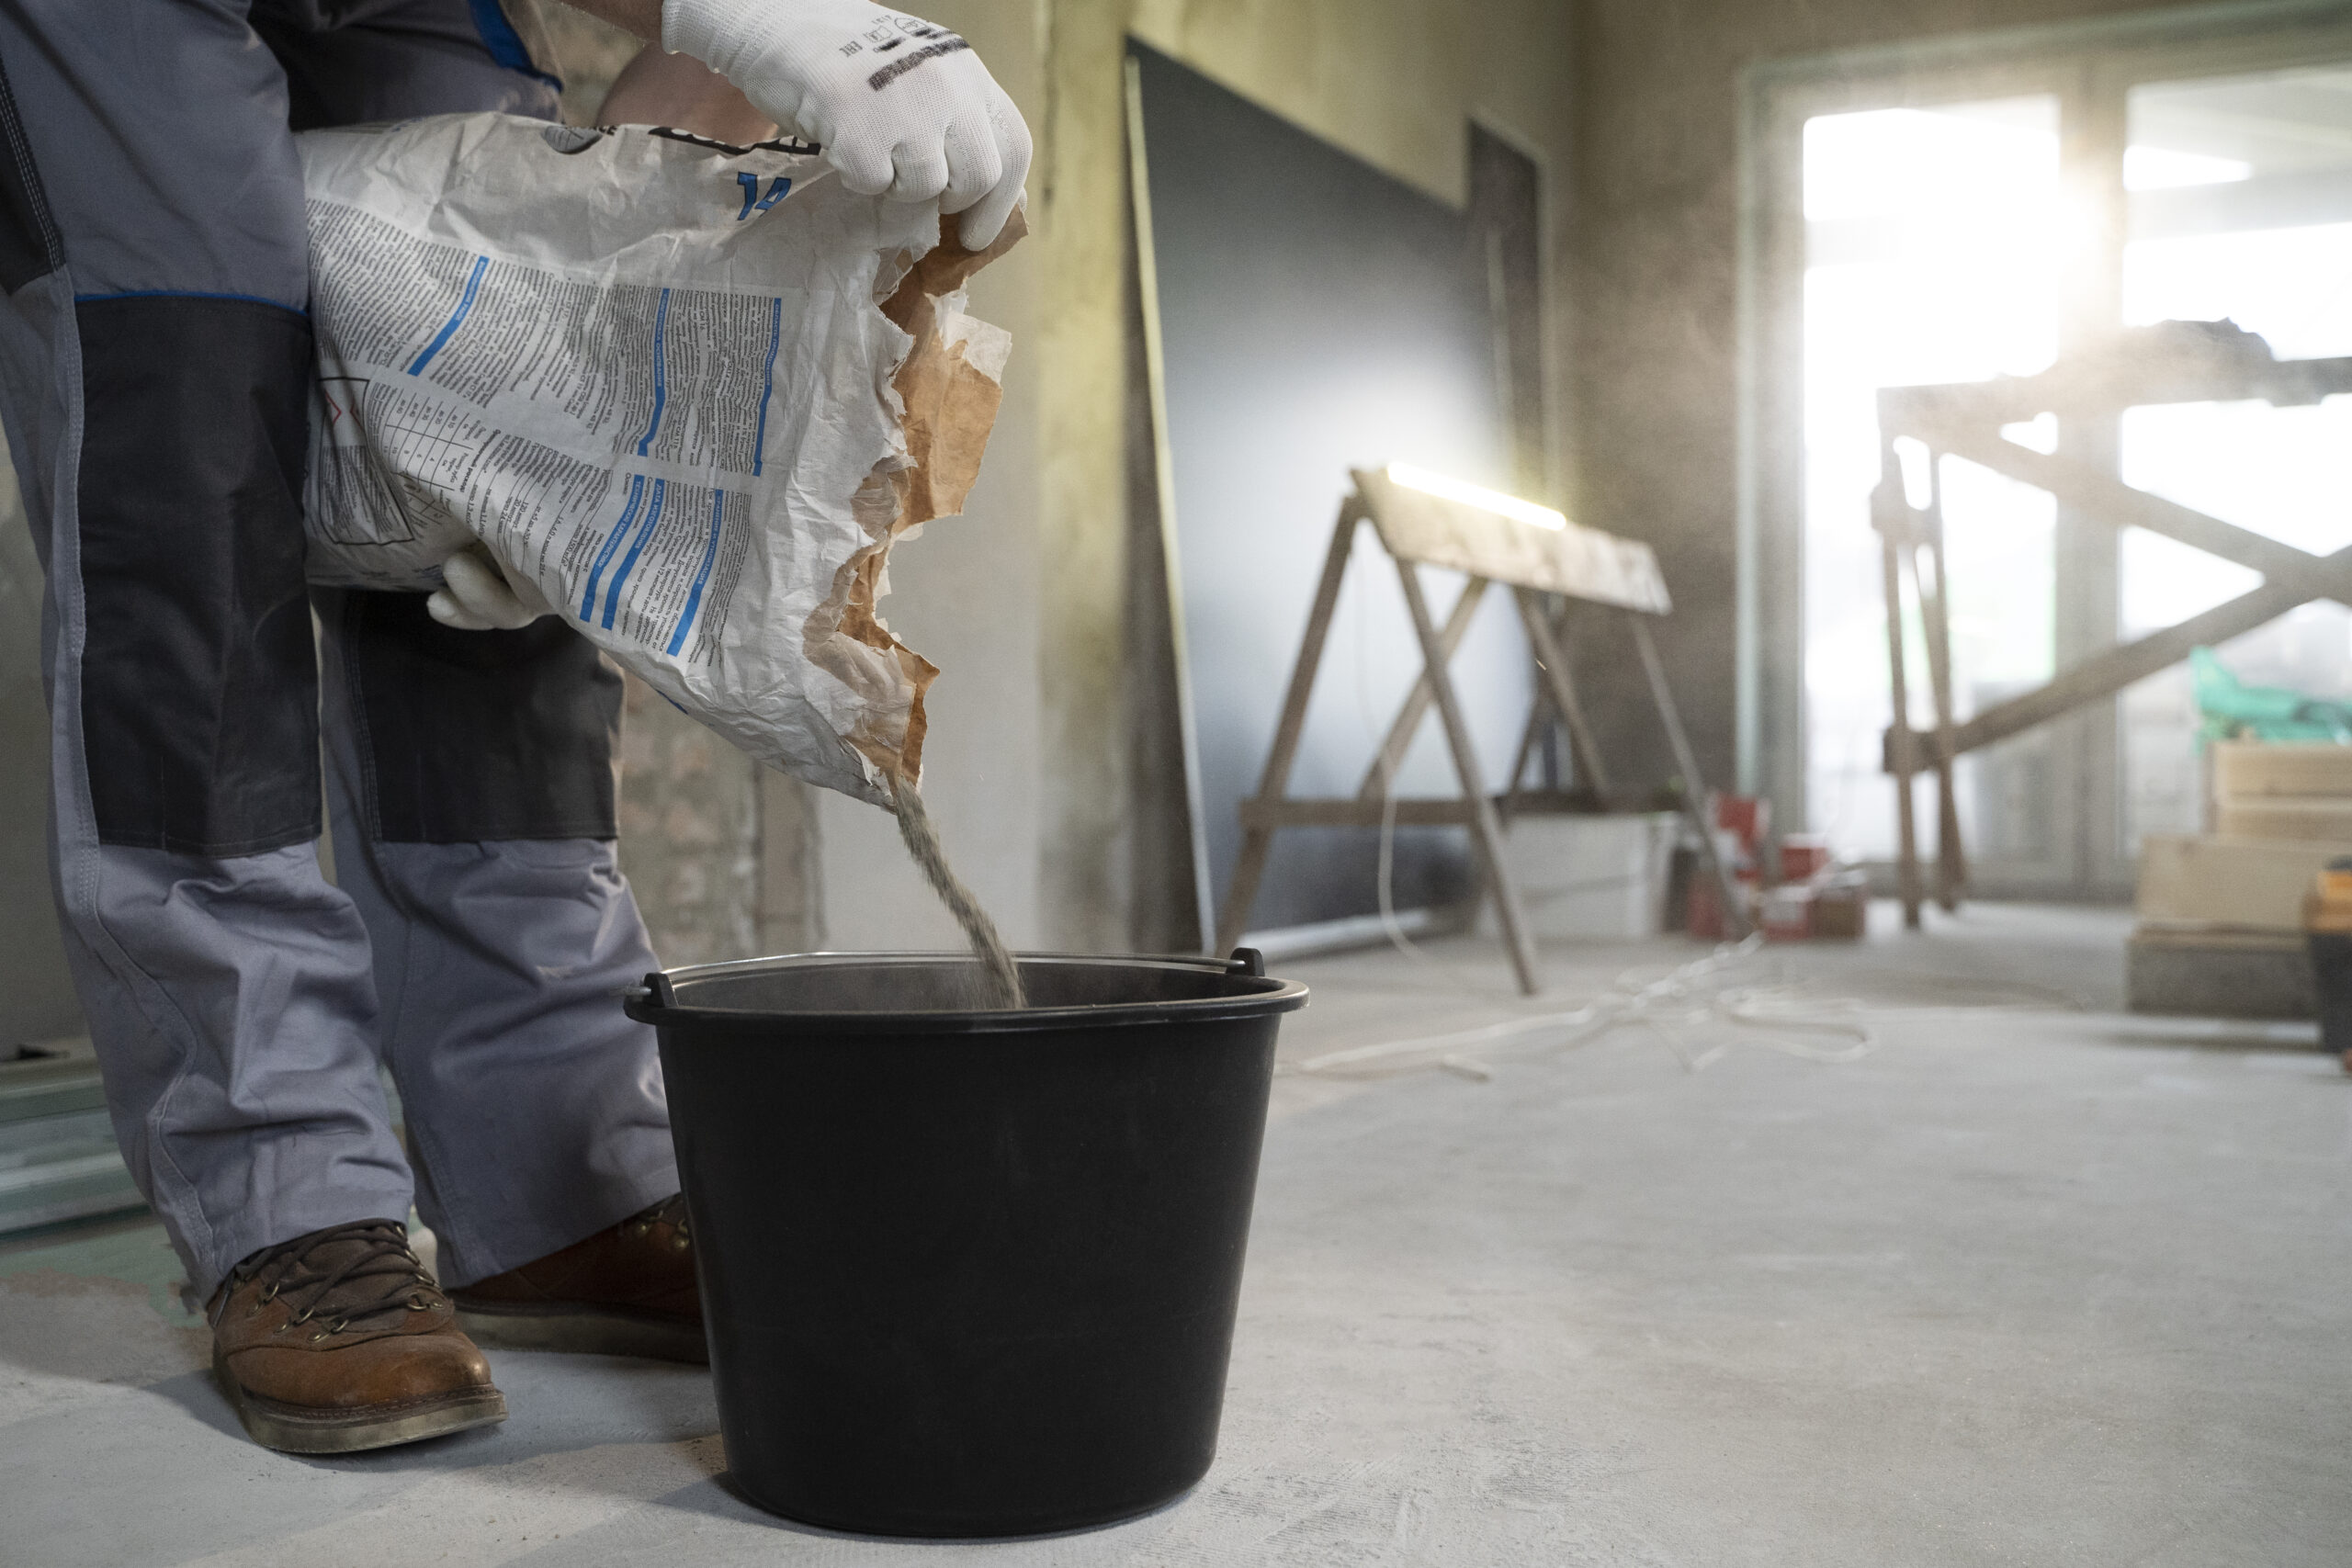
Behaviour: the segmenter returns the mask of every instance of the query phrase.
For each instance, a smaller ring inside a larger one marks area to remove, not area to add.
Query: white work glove
[[[468,547],[443,563],[444,584],[427,598],[427,612],[437,623],[459,630],[519,629],[552,610],[541,601],[535,607],[514,590],[485,548],[478,544]],[[534,592],[529,599],[538,601],[540,596]]]
[[[1029,132],[1018,110],[961,37],[916,17],[856,0],[664,0],[662,43],[667,51],[697,58],[730,81],[758,110],[818,143],[850,190],[910,202],[939,199],[943,212],[964,212],[958,237],[974,252],[992,243],[1019,200],[1033,152]]]

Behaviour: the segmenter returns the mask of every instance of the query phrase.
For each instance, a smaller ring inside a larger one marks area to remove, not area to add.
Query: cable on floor
[[[1877,1035],[1859,1016],[1866,1004],[1855,998],[1811,996],[1800,984],[1708,987],[1717,977],[1727,979],[1754,957],[1764,942],[1759,931],[1724,946],[1646,983],[1634,984],[1633,970],[1620,976],[1609,992],[1576,1010],[1520,1018],[1456,1032],[1329,1051],[1274,1067],[1277,1075],[1384,1077],[1434,1068],[1477,1081],[1491,1081],[1493,1069],[1474,1052],[1506,1047],[1530,1036],[1558,1031],[1553,1049],[1574,1048],[1635,1023],[1647,1027],[1665,1040],[1690,1072],[1701,1072],[1732,1050],[1734,1040],[1724,1038],[1693,1053],[1670,1025],[1725,1024],[1746,1032],[1745,1041],[1801,1059],[1834,1066],[1858,1060],[1877,1048]],[[1435,959],[1408,937],[1396,913],[1393,884],[1397,807],[1393,768],[1385,750],[1374,758],[1381,804],[1376,879],[1379,917],[1387,942],[1401,954],[1424,965]],[[2027,1005],[2079,1005],[2058,993],[2012,983],[2005,987]],[[1969,992],[1976,1007],[2005,1005],[1985,1000],[1982,987]],[[1591,886],[1616,886],[1631,878],[1597,879]],[[1960,984],[1939,976],[1919,976],[1940,984]]]
[[[1969,1001],[1911,1006],[1823,994],[1807,984],[1753,975],[1753,963],[1764,943],[1760,932],[1645,980],[1640,969],[1626,971],[1601,995],[1575,1009],[1505,1020],[1474,1028],[1327,1051],[1275,1067],[1277,1075],[1374,1079],[1434,1069],[1481,1081],[1492,1079],[1491,1055],[1525,1044],[1558,1051],[1590,1043],[1623,1028],[1640,1026],[1658,1035],[1690,1072],[1703,1071],[1741,1043],[1828,1066],[1855,1062],[1875,1050],[1881,1041],[1865,1015],[2080,1007],[2077,1000],[2054,990],[2011,982],[1990,987],[1967,982]],[[1693,1032],[1713,1035],[1694,1049]],[[1958,987],[1950,977],[1916,976]]]
[[[1611,992],[1572,1010],[1516,1018],[1460,1031],[1333,1050],[1276,1066],[1277,1074],[1383,1077],[1436,1067],[1474,1077],[1486,1076],[1468,1069],[1486,1066],[1463,1053],[1547,1032],[1560,1032],[1555,1048],[1580,1044],[1624,1024],[1665,1003],[1684,998],[1690,986],[1751,955],[1762,944],[1760,936],[1752,935],[1741,943],[1725,945],[1636,988],[1626,990],[1624,976]]]

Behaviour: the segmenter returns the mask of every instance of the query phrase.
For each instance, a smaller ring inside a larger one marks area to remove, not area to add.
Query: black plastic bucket
[[[1214,1455],[1280,1015],[1306,1004],[1305,987],[1265,977],[1253,952],[1233,960],[1023,956],[1019,962],[1031,1006],[1018,1013],[960,1010],[975,982],[969,959],[933,954],[819,954],[689,968],[650,976],[628,1011],[657,1029],[705,1305],[722,1433],[733,1482],[770,1511],[842,1530],[928,1537],[1000,1537],[1086,1528],[1148,1512],[1198,1482]]]
[[[2321,1026],[2321,1046],[2325,1050],[2346,1057],[2348,1066],[2352,1066],[2352,933],[2332,931],[2312,931],[2307,933],[2308,949],[2312,967],[2317,1014]]]

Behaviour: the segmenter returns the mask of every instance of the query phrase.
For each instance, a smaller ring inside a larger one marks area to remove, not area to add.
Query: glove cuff
[[[726,75],[749,42],[768,42],[785,7],[773,0],[664,0],[662,9],[662,47],[668,52],[687,54]]]

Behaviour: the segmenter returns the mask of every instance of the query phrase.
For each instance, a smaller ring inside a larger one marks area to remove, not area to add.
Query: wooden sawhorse
[[[1466,825],[1522,993],[1541,989],[1532,942],[1503,849],[1500,817],[1482,778],[1466,722],[1449,673],[1450,660],[1489,588],[1500,583],[1510,588],[1539,671],[1538,686],[1507,791],[1513,790],[1551,713],[1566,728],[1579,781],[1605,798],[1608,779],[1544,594],[1557,594],[1624,611],[1653,699],[1682,776],[1681,809],[1697,833],[1702,864],[1716,883],[1728,931],[1744,931],[1744,910],[1704,817],[1706,792],[1645,618],[1671,608],[1650,547],[1570,523],[1557,513],[1394,466],[1353,472],[1356,488],[1341,504],[1258,794],[1240,804],[1243,843],[1217,924],[1216,952],[1230,951],[1243,933],[1277,829],[1303,826]],[[1309,701],[1359,525],[1369,521],[1395,564],[1425,664],[1353,798],[1291,798],[1287,792]],[[1389,784],[1432,705],[1437,708],[1460,785],[1460,796],[1387,800]],[[1464,571],[1468,581],[1441,629],[1432,616],[1418,570],[1424,564]]]

